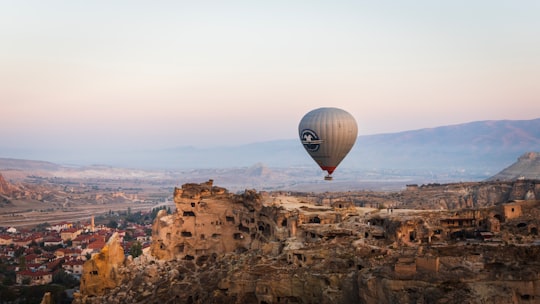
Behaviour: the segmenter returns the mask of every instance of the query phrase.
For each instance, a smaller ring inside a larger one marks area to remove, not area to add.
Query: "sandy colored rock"
[[[80,293],[84,296],[96,296],[105,294],[108,291],[118,286],[122,281],[123,277],[119,269],[124,266],[124,259],[125,261],[124,251],[121,245],[118,233],[115,233],[103,248],[100,253],[93,255],[90,260],[86,261],[83,267],[83,273],[81,278]]]

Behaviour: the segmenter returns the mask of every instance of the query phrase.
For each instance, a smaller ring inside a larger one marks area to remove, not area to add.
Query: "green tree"
[[[19,257],[24,254],[26,249],[23,247],[18,247],[15,251],[15,257]]]
[[[15,280],[11,277],[9,276],[5,276],[3,280],[2,279],[2,284],[5,286],[10,286],[14,284],[15,284]]]
[[[132,244],[129,251],[131,256],[134,258],[135,258],[141,255],[142,253],[142,246],[140,242],[138,241]]]
[[[0,303],[15,303],[16,300],[18,300],[18,295],[13,289],[6,286],[4,286],[0,285],[0,301],[3,301]]]
[[[77,279],[70,274],[66,272],[63,269],[58,271],[53,275],[53,283],[54,283],[70,288],[72,288],[79,285],[80,283]]]
[[[25,270],[26,268],[26,261],[25,256],[20,256],[19,259],[19,267],[21,270]]]
[[[118,222],[115,222],[117,221],[111,219],[107,225],[108,228],[115,229],[118,227]]]

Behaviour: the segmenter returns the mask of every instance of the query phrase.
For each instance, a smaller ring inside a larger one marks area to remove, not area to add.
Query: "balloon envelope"
[[[339,164],[345,157],[354,145],[357,137],[357,125],[353,116],[344,110],[336,108],[320,108],[308,112],[300,121],[298,129],[301,142],[308,153],[322,169],[328,172],[328,179]]]

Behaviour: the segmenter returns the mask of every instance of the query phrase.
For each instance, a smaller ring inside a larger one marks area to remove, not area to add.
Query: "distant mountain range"
[[[375,171],[377,176],[386,175],[401,176],[405,175],[422,176],[437,175],[456,176],[449,179],[474,179],[479,180],[489,178],[512,163],[526,152],[540,151],[540,118],[530,120],[509,120],[483,121],[394,133],[360,136],[352,150],[336,171],[338,175],[360,170],[365,176]],[[297,139],[288,139],[235,146],[209,148],[181,147],[159,150],[149,149],[111,156],[95,162],[113,166],[148,169],[182,170],[191,169],[247,168],[260,164],[265,167],[311,170],[318,171],[317,167]]]
[[[452,170],[478,172],[482,174],[494,174],[512,163],[523,153],[531,151],[540,151],[540,118],[532,120],[515,120],[485,121],[394,133],[360,136],[353,148],[338,170],[347,169],[379,169],[447,171]],[[304,150],[297,139],[255,143],[241,146],[200,149],[189,147],[182,147],[159,151],[154,156],[154,161],[146,161],[159,166],[180,167],[235,167],[250,166],[256,163],[262,163],[270,167],[310,167],[315,165]]]
[[[540,118],[532,120],[518,120],[485,121],[396,133],[360,137],[358,141],[364,145],[365,149],[359,151],[359,155],[381,167],[386,164],[388,168],[438,168],[446,170],[450,168],[472,170],[499,170],[512,163],[522,154],[529,151],[540,151]]]

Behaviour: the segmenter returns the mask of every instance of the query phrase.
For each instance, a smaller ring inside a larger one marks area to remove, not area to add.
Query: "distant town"
[[[21,286],[30,286],[45,285],[53,283],[64,288],[56,289],[51,287],[51,291],[57,290],[56,299],[67,302],[71,297],[74,290],[78,289],[79,282],[84,262],[101,251],[111,236],[115,233],[119,234],[126,255],[137,257],[150,246],[152,230],[152,223],[158,211],[167,207],[158,207],[151,211],[145,212],[140,211],[133,213],[128,209],[124,212],[114,212],[96,217],[93,216],[86,221],[78,222],[63,221],[58,223],[43,223],[31,228],[0,227],[0,281],[2,285],[0,292],[1,303],[8,303],[20,297]]]

